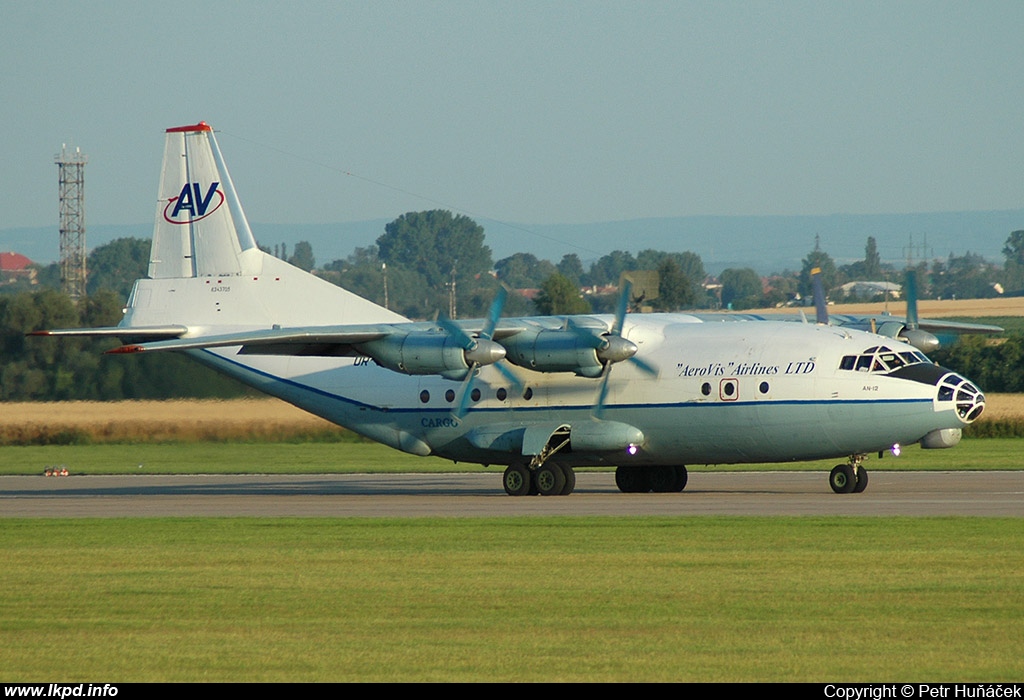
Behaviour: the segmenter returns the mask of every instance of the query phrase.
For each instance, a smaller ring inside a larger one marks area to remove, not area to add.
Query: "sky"
[[[697,215],[819,215],[1001,210],[1024,208],[1024,42],[1024,3],[1015,1],[757,2],[452,1],[296,2],[3,1],[0,13],[0,228],[57,225],[57,154],[65,143],[86,153],[86,221],[97,225],[151,222],[166,128],[206,121],[212,125],[251,223],[325,223],[396,217],[408,211],[445,208],[480,219],[531,224],[575,223]]]

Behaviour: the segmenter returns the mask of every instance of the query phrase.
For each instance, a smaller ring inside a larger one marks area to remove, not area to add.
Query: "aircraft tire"
[[[574,490],[576,482],[576,476],[573,467],[561,467],[565,475],[565,485],[564,485],[560,495],[570,495]]]
[[[675,481],[673,485],[673,492],[682,492],[686,487],[688,480],[688,473],[687,468],[683,465],[677,465],[675,468]]]
[[[620,491],[626,493],[644,493],[650,490],[648,475],[646,469],[642,467],[626,467],[620,466],[616,468],[615,477],[616,484]]]
[[[866,489],[868,482],[868,471],[862,467],[857,468],[856,478],[857,482],[853,490],[853,493],[861,493]]]
[[[841,464],[834,467],[830,473],[829,482],[832,489],[835,493],[845,494],[853,492],[856,486],[857,482],[853,467],[848,464]]]
[[[667,493],[674,492],[677,479],[677,468],[670,465],[668,466],[651,466],[646,468],[648,472],[648,481],[653,492],[658,493]]]
[[[530,471],[525,465],[517,464],[513,464],[506,468],[503,477],[503,485],[507,494],[511,496],[521,496],[529,494],[531,489],[532,476]]]
[[[542,496],[561,495],[566,482],[566,477],[564,472],[558,465],[549,463],[540,467],[534,472],[533,476],[536,482],[537,491]]]

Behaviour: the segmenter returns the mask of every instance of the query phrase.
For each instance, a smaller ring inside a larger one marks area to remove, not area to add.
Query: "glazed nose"
[[[980,389],[967,379],[955,373],[949,373],[942,378],[938,386],[938,401],[955,403],[957,414],[964,423],[972,423],[982,415],[985,407],[985,398]]]

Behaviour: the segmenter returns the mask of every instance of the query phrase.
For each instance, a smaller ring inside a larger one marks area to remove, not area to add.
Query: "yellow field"
[[[137,441],[257,439],[280,439],[299,436],[319,435],[339,430],[328,422],[277,399],[261,399],[96,402],[4,403],[0,421],[0,444],[15,444],[28,442],[41,436],[84,434],[96,441]]]
[[[6,403],[0,415],[0,444],[42,444],[67,441],[68,437],[83,436],[94,442],[158,442],[176,440],[273,440],[328,437],[344,431],[333,424],[276,399],[261,399],[27,403]],[[1024,420],[1024,394],[987,394],[987,409],[981,421],[1003,421]]]
[[[919,300],[918,311],[920,316],[931,318],[959,317],[1024,316],[1024,297],[1011,298],[948,300]],[[852,304],[837,304],[829,306],[829,312],[836,314],[876,314],[888,311],[894,315],[904,315],[906,306],[902,300],[887,303],[879,302]],[[785,313],[792,314],[799,310],[791,308],[767,309],[743,311],[737,313]]]

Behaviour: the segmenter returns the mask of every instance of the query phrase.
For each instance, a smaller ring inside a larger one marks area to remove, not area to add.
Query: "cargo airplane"
[[[178,351],[256,388],[388,446],[411,454],[504,467],[503,486],[508,495],[564,495],[573,492],[576,466],[612,466],[621,492],[682,492],[689,476],[685,465],[785,462],[839,458],[828,480],[836,493],[861,492],[867,486],[866,455],[916,443],[925,448],[949,448],[959,443],[962,427],[978,419],[985,407],[984,395],[970,380],[932,363],[923,352],[898,338],[823,323],[774,321],[711,323],[689,314],[627,314],[628,287],[614,315],[502,318],[500,292],[485,320],[414,322],[261,251],[249,227],[210,125],[202,123],[167,130],[148,276],[136,282],[117,327],[39,331],[40,336],[114,336],[123,342],[113,353]]]

